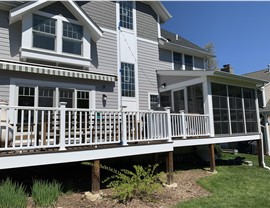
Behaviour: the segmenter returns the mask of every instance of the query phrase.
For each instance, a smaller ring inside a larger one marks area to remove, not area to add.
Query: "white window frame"
[[[70,64],[74,65],[85,66],[89,66],[89,62],[91,61],[90,46],[91,39],[89,30],[77,21],[72,19],[66,18],[60,15],[55,15],[40,11],[28,14],[23,17],[22,22],[22,35],[21,58],[26,60],[27,58],[40,60],[58,63]],[[34,48],[33,45],[33,14],[55,19],[56,21],[56,36],[55,51],[48,50],[39,48]],[[68,53],[63,53],[62,50],[63,28],[63,22],[67,22],[73,24],[79,25],[83,27],[82,48],[82,54],[80,55]]]
[[[157,93],[152,92],[148,92],[148,109],[151,110],[152,110],[151,107],[151,95],[159,96],[159,94]],[[159,106],[159,102],[158,100],[158,104]]]
[[[77,91],[88,91],[89,93],[89,108],[91,109],[95,109],[96,107],[95,101],[96,103],[95,96],[96,92],[95,91],[95,86],[91,85],[83,85],[67,83],[60,83],[48,81],[34,80],[23,79],[11,78],[10,93],[9,98],[10,96],[10,105],[13,106],[18,106],[18,92],[19,86],[32,87],[36,88],[35,89],[35,96],[34,107],[38,107],[38,91],[39,87],[44,87],[53,88],[55,89],[54,106],[55,107],[59,107],[59,89],[68,89],[73,90],[73,95],[75,95],[73,98],[73,108],[77,108],[77,99],[76,97]]]

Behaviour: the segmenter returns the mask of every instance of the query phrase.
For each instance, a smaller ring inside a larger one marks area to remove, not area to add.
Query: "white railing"
[[[65,150],[69,147],[82,146],[94,146],[110,144],[119,144],[126,145],[130,143],[158,141],[166,141],[171,142],[173,137],[180,137],[184,138],[188,137],[209,136],[209,118],[207,115],[179,114],[170,114],[170,110],[162,111],[130,111],[108,110],[95,110],[67,108],[65,103],[60,103],[60,106],[55,108],[47,107],[24,107],[0,105],[0,151],[13,150],[22,150],[41,149],[56,148],[60,150]]]
[[[163,111],[129,111],[127,112],[123,112],[124,119],[126,120],[125,125],[126,123],[126,141],[129,142],[148,141],[169,140],[170,138],[168,131],[168,126],[167,119],[168,115],[167,112]]]
[[[181,113],[175,114],[176,113],[171,114],[172,137],[180,137],[185,138],[189,137],[210,136],[209,120],[209,116],[207,115],[193,114],[186,114],[182,112]]]

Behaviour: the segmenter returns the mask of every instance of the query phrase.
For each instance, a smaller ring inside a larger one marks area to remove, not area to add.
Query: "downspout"
[[[262,157],[262,162],[263,168],[268,169],[266,170],[270,170],[270,167],[266,166],[264,158],[264,150],[263,145],[264,147],[263,142],[263,137],[261,132],[260,135],[260,136],[262,148],[262,153],[261,151]]]

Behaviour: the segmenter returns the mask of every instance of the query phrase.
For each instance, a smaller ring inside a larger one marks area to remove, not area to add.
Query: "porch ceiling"
[[[32,64],[22,64],[18,62],[12,62],[1,60],[0,61],[0,70],[5,70],[17,72],[22,72],[40,74],[57,76],[84,79],[96,80],[105,81],[109,81],[113,82],[116,81],[116,75],[106,74],[97,73],[93,72],[90,72],[86,70],[75,70],[67,68],[38,65]]]

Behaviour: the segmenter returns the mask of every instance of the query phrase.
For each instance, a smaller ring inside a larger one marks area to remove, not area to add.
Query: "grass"
[[[258,157],[253,155],[241,154],[236,156],[244,157],[245,160],[249,160],[253,162],[253,166],[252,167],[244,165],[221,165],[216,168],[218,173],[208,177],[199,180],[198,183],[204,188],[211,192],[211,196],[206,197],[188,201],[179,204],[175,207],[188,208],[193,207],[200,208],[228,208],[232,207],[237,208],[237,207],[242,208],[243,207],[248,208],[259,207],[261,208],[270,206],[269,187],[270,189],[270,171],[266,169],[260,168],[258,165]],[[227,160],[234,159],[236,155],[225,154],[223,159]],[[265,157],[266,164],[270,164],[270,157]]]

